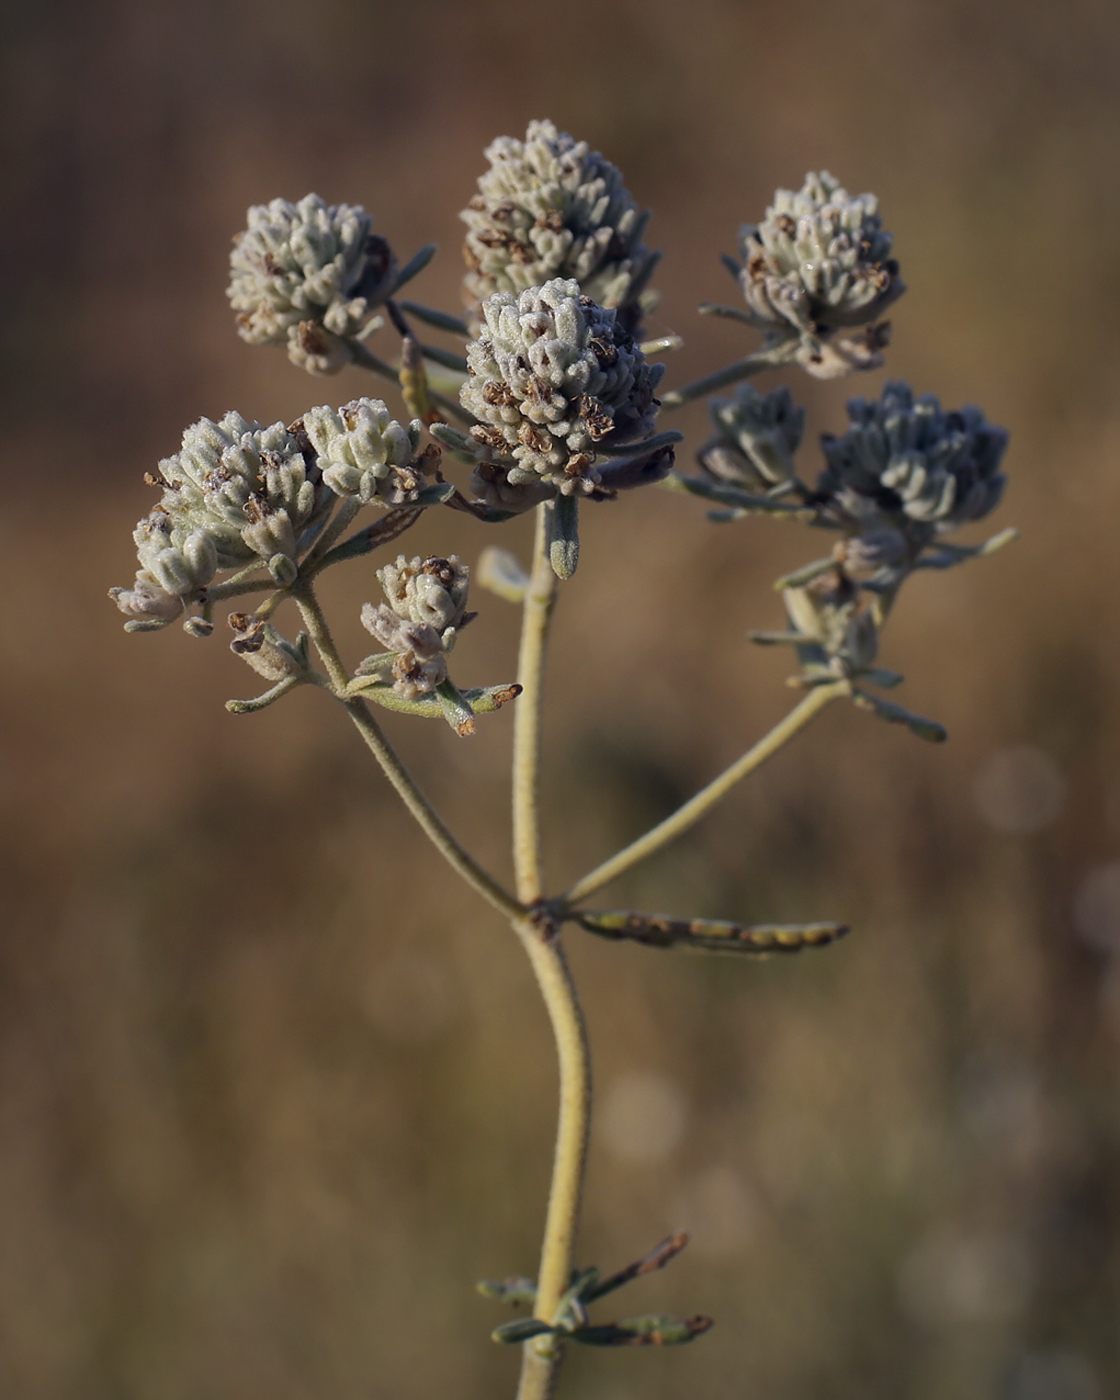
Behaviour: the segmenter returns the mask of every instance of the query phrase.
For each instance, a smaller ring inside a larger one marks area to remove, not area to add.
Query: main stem
[[[543,669],[552,612],[556,601],[557,580],[549,561],[550,503],[538,505],[533,561],[525,598],[518,667],[518,681],[522,688],[514,713],[512,812],[514,861],[518,899],[530,906],[542,898],[539,805],[539,763],[540,755]]]
[[[546,1006],[557,1046],[560,1083],[560,1109],[552,1180],[539,1270],[535,1316],[550,1322],[571,1279],[587,1152],[591,1104],[591,1062],[586,1027],[557,926],[544,916],[516,919],[513,925],[528,954]],[[547,637],[558,585],[549,560],[550,504],[539,506],[533,563],[525,599],[518,680],[522,687],[515,713],[513,772],[513,849],[518,898],[528,906],[542,899],[539,796],[539,774],[542,684]],[[547,1400],[554,1393],[564,1347],[552,1336],[525,1343],[517,1400]]]

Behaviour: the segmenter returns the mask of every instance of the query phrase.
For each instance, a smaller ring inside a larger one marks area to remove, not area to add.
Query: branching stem
[[[396,791],[433,844],[460,876],[490,903],[511,919],[522,919],[526,908],[483,868],[461,845],[417,785],[379,726],[364,700],[344,694],[350,678],[341,659],[317,599],[310,585],[303,583],[292,590],[306,627],[325,665],[335,693]]]

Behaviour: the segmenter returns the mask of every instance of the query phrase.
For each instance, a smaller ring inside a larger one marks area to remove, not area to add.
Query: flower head
[[[778,339],[798,338],[795,358],[815,377],[828,378],[879,365],[887,328],[871,324],[905,289],[891,254],[892,236],[882,229],[874,195],[850,196],[829,173],[808,174],[801,191],[778,190],[762,224],[744,226],[739,239],[743,266],[738,277],[752,321]],[[844,328],[867,326],[866,331],[854,337],[836,334]]]
[[[708,408],[717,433],[699,451],[698,458],[703,471],[712,479],[745,485],[751,491],[770,489],[792,479],[794,475],[793,459],[804,432],[805,410],[795,405],[789,390],[784,385],[763,396],[749,384],[742,384],[732,399],[712,399]]]
[[[466,296],[473,307],[498,291],[517,294],[557,277],[576,279],[583,293],[604,307],[617,309],[620,321],[633,332],[641,318],[641,296],[658,258],[641,241],[649,213],[640,213],[613,164],[548,121],[532,121],[523,141],[508,137],[497,138],[485,152],[491,167],[479,180],[479,192],[460,216],[469,227],[463,251],[469,270],[465,280]]]
[[[391,418],[384,401],[359,398],[336,410],[325,406],[307,411],[299,423],[317,456],[324,483],[338,496],[357,496],[364,504],[376,499],[383,505],[396,506],[412,503],[425,484],[425,471],[433,470],[440,454],[431,446],[418,457],[417,451],[424,424],[414,419],[407,429]]]
[[[253,344],[288,344],[290,358],[316,373],[333,373],[351,359],[345,339],[355,335],[392,290],[397,262],[386,240],[371,232],[372,218],[359,206],[330,206],[313,193],[294,204],[282,198],[248,209],[248,228],[235,238],[231,259],[231,281],[228,291],[241,337]]]
[[[406,559],[402,554],[394,563],[377,571],[388,602],[376,606],[366,603],[360,617],[365,628],[387,649],[385,655],[368,658],[358,669],[358,675],[375,675],[392,681],[394,690],[410,701],[433,691],[448,679],[445,656],[453,648],[458,632],[473,616],[466,613],[469,571],[456,556]]]
[[[987,423],[981,410],[973,405],[947,413],[933,394],[915,398],[911,387],[902,381],[890,381],[879,400],[851,399],[847,407],[852,426],[843,436],[823,435],[822,444],[827,464],[817,483],[818,508],[854,533],[893,530],[919,546],[970,521],[985,517],[999,502],[1006,480],[999,467],[1009,438],[1005,429]]]
[[[578,281],[556,279],[516,295],[504,291],[495,293],[480,306],[483,325],[479,338],[467,348],[469,376],[461,391],[461,402],[480,422],[471,432],[483,456],[474,484],[481,495],[526,487],[539,499],[555,491],[569,495],[591,494],[604,478],[596,454],[602,449],[632,443],[636,446],[653,431],[657,405],[654,393],[664,366],[650,366],[616,316],[581,293]]]
[[[158,464],[162,499],[134,530],[140,567],[133,589],[110,590],[119,608],[135,622],[155,627],[175,619],[188,601],[198,598],[217,571],[259,562],[268,566],[278,584],[293,581],[297,564],[340,496],[357,496],[361,502],[394,506],[415,500],[439,456],[433,447],[416,457],[422,425],[416,421],[406,429],[390,418],[383,402],[362,398],[338,409],[316,408],[288,428],[279,422],[265,427],[232,411],[217,422],[203,418],[184,431],[181,450]]]

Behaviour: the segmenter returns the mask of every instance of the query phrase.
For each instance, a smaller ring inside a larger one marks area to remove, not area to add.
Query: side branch
[[[427,836],[457,873],[491,904],[512,919],[524,917],[525,907],[499,883],[462,847],[417,785],[377,723],[364,700],[346,693],[350,679],[313,590],[306,582],[292,590],[305,624],[327,670],[335,696],[339,699],[391,783]]]
[[[840,681],[832,684],[817,686],[773,729],[738,760],[666,819],[578,881],[557,903],[563,909],[569,908],[593,893],[682,834],[719,802],[734,785],[759,767],[782,747],[833,699],[849,692],[848,681]]]
[[[485,870],[460,844],[416,784],[362,699],[355,698],[342,701],[346,710],[393,786],[425,833],[457,873],[492,905],[512,919],[524,917],[525,907]]]

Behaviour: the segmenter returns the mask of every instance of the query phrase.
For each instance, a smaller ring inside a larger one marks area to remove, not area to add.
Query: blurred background
[[[546,115],[620,165],[664,255],[653,332],[684,335],[667,382],[681,384],[758,343],[743,327],[698,319],[694,304],[735,295],[718,258],[773,194],[819,167],[878,197],[910,290],[896,306],[886,372],[824,385],[784,375],[811,415],[802,471],[812,474],[817,432],[844,429],[844,400],[899,375],[953,407],[975,401],[1012,433],[1007,500],[988,527],[1021,526],[1023,541],[993,559],[911,581],[886,635],[883,662],[908,674],[901,701],[949,726],[942,749],[839,705],[687,838],[603,896],[604,904],[756,920],[845,918],[855,930],[843,944],[793,960],[740,964],[569,938],[596,1048],[599,1097],[582,1248],[585,1261],[618,1268],[682,1225],[695,1242],[669,1270],[628,1290],[622,1311],[709,1312],[717,1328],[689,1349],[573,1354],[562,1393],[580,1400],[1105,1400],[1119,1393],[1120,725],[1117,721],[1120,209],[1120,10],[1102,0],[895,0],[528,5],[269,0],[9,4],[3,11],[5,333],[2,545],[6,561],[0,773],[4,924],[0,957],[0,1391],[12,1400],[480,1400],[513,1393],[517,1355],[486,1340],[503,1313],[473,1293],[475,1279],[535,1270],[555,1116],[554,1054],[529,971],[507,927],[448,873],[399,808],[341,713],[305,691],[261,715],[231,718],[221,702],[260,689],[220,637],[124,636],[105,589],[133,577],[132,525],[154,498],[141,479],[195,418],[235,408],[266,423],[382,388],[356,371],[312,383],[276,352],[239,342],[224,297],[228,246],[250,203],[307,193],[364,204],[403,257],[431,238],[443,251],[411,294],[457,310],[462,209],[493,138]],[[557,888],[665,814],[785,712],[790,656],[749,647],[745,631],[782,624],[770,580],[818,553],[819,540],[788,523],[708,524],[701,503],[652,489],[586,513],[583,561],[558,613],[547,718],[548,870]],[[444,726],[389,716],[391,734],[458,831],[505,873],[507,712],[465,743]],[[513,679],[515,610],[481,594],[481,616],[455,655],[460,685]],[[350,658],[361,656],[357,608],[375,592],[374,559],[330,579],[326,602]],[[496,535],[462,516],[432,512],[406,546],[474,558]],[[678,420],[698,446],[707,429],[698,405]],[[525,521],[500,537],[525,552]]]

